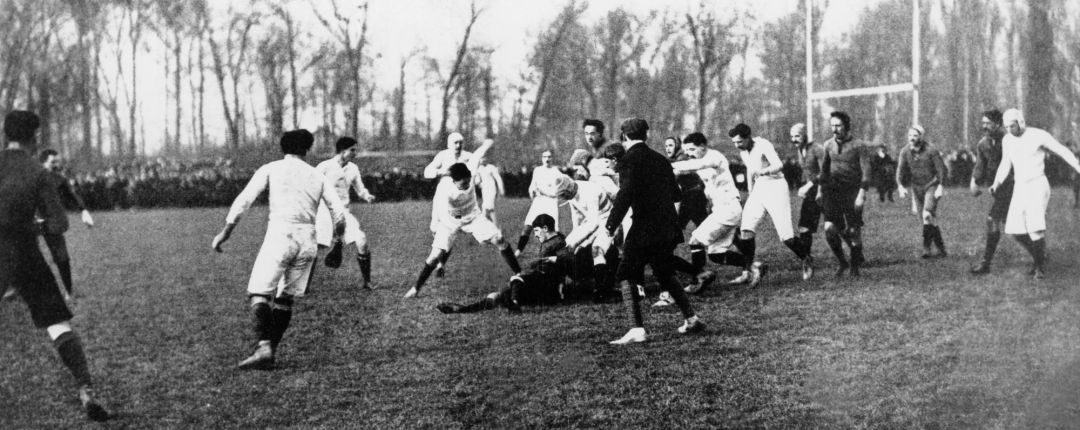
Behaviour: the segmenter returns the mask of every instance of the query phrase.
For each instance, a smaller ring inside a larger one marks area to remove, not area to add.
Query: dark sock
[[[674,276],[670,275],[658,278],[662,288],[670,294],[679,308],[685,318],[689,318],[695,315],[690,303],[688,297],[681,284]]]
[[[932,240],[932,226],[923,223],[922,228],[922,244],[925,251],[930,248]]]
[[[676,271],[693,275],[699,274],[701,270],[695,264],[688,262],[684,259],[674,255],[671,257],[672,265]]]
[[[737,239],[735,242],[736,247],[744,257],[746,262],[745,267],[748,271],[754,260],[756,252],[756,240],[754,237],[749,239]]]
[[[811,255],[812,249],[813,237],[813,233],[809,232],[799,233],[800,242],[801,240],[803,248],[807,255]]]
[[[361,274],[365,282],[370,282],[371,261],[370,252],[368,252],[358,255],[357,259]]]
[[[990,264],[993,259],[996,249],[1001,237],[1001,233],[994,231],[995,232],[988,231],[986,237],[986,241],[984,250],[983,261],[984,264]]]
[[[609,274],[608,266],[605,264],[598,264],[593,267],[594,290],[602,292],[611,290],[613,287]]]
[[[1020,234],[1018,235],[1013,235],[1017,242],[1030,254],[1034,257],[1033,242],[1027,234]]]
[[[277,346],[280,342],[288,328],[291,321],[292,313],[291,307],[285,307],[275,306],[272,310],[272,329],[271,346],[276,349]]]
[[[1044,268],[1046,252],[1046,243],[1045,238],[1032,241],[1032,253],[1034,261],[1034,264],[1037,269],[1042,269]]]
[[[839,234],[826,234],[826,241],[830,249],[833,253],[837,260],[842,265],[847,265],[848,263],[847,259],[844,252],[842,244],[842,240]]]
[[[508,300],[509,298],[510,303],[519,303],[521,289],[524,288],[524,282],[517,279],[515,279],[510,282]]]
[[[443,265],[445,265],[447,262],[451,254],[452,250],[446,250],[439,259],[439,263]]]
[[[521,272],[521,269],[512,248],[506,246],[500,250],[501,255],[510,268],[511,268],[512,272],[516,274]]]
[[[865,261],[863,253],[863,246],[860,244],[854,244],[850,246],[851,250],[851,264],[855,266],[861,266]]]
[[[271,340],[273,337],[273,319],[271,306],[269,302],[257,302],[250,305],[253,326],[253,330],[257,340]]]
[[[714,254],[710,254],[709,257],[711,261],[717,264],[725,265],[743,268],[746,264],[745,258],[741,254],[733,252],[723,252],[725,253]]]
[[[794,238],[790,238],[782,242],[801,260],[805,259],[807,254],[804,247],[798,239]]]
[[[704,267],[706,263],[706,247],[702,245],[691,245],[690,248],[691,263],[698,271],[694,273],[700,272]]]
[[[517,249],[520,253],[524,250],[528,243],[530,239],[531,235],[531,231],[520,235],[518,239],[517,245]]]
[[[429,264],[425,263],[419,275],[414,287],[418,292],[422,288],[426,281],[430,276],[435,269],[436,265],[435,263]]]
[[[497,304],[495,300],[490,298],[485,297],[479,301],[464,306],[459,309],[458,313],[473,313],[496,308]]]
[[[63,284],[68,294],[71,294],[72,290],[72,280],[71,267],[70,260],[60,260],[55,262],[59,272]]]
[[[621,285],[621,293],[624,305],[627,309],[629,320],[631,327],[643,327],[643,319],[640,307],[638,303],[639,298],[637,294],[637,290],[636,286],[627,281],[623,281]]]
[[[59,354],[61,360],[73,375],[80,386],[92,386],[92,379],[89,372],[87,361],[81,341],[74,331],[69,331],[62,334],[53,341],[55,347]]]
[[[934,244],[942,255],[946,254],[945,246],[943,240],[940,228],[936,225],[932,225],[932,240]]]

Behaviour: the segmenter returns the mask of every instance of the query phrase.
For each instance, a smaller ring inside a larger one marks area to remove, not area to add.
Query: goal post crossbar
[[[817,100],[868,95],[876,95],[890,93],[914,91],[915,87],[913,83],[902,83],[899,84],[871,87],[831,91],[815,92],[810,94],[810,100]]]

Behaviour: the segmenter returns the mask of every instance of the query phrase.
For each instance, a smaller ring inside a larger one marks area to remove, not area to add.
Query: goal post
[[[921,82],[920,64],[921,60],[920,25],[920,9],[919,0],[912,0],[912,80],[909,82],[872,87],[815,92],[813,82],[813,14],[814,0],[805,0],[806,11],[805,26],[806,75],[805,79],[806,93],[806,119],[807,135],[812,141],[814,118],[814,102],[820,100],[855,96],[874,95],[902,92],[912,92],[912,124],[919,124],[919,89]]]

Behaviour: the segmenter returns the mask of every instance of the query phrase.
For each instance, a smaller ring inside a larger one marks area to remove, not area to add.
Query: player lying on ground
[[[346,208],[339,199],[331,183],[303,159],[312,145],[314,138],[306,129],[285,132],[279,142],[285,158],[267,164],[259,168],[236,199],[226,217],[226,225],[210,244],[215,251],[222,252],[222,244],[228,240],[241,216],[265,190],[269,190],[269,214],[265,238],[254,263],[247,288],[257,345],[253,354],[238,364],[241,369],[269,368],[273,365],[278,346],[292,319],[292,307],[296,298],[304,295],[317,253],[315,218],[320,201],[325,203],[335,226],[335,236],[340,236],[344,229]]]
[[[476,193],[476,181],[471,172],[477,169],[479,161],[494,144],[490,138],[486,140],[467,163],[455,163],[448,168],[448,174],[452,181],[452,187],[438,187],[432,203],[440,212],[433,215],[434,219],[438,220],[430,254],[419,274],[415,285],[405,294],[405,298],[416,297],[436,266],[451,248],[458,231],[470,233],[479,243],[489,243],[499,248],[502,256],[513,272],[518,275],[521,270],[513,249],[504,239],[498,227],[482,215]]]
[[[449,302],[438,304],[437,309],[443,313],[471,313],[503,307],[512,313],[520,313],[520,305],[541,304],[553,304],[565,299],[567,292],[563,290],[564,280],[574,272],[574,257],[563,235],[555,230],[553,218],[546,214],[540,214],[532,221],[533,233],[540,245],[539,258],[528,265],[520,275],[512,276],[508,284],[497,292],[489,294],[481,300],[465,305]]]

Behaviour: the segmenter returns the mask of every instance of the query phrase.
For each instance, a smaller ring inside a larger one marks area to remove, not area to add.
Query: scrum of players
[[[804,281],[819,275],[812,254],[813,237],[823,219],[825,242],[835,257],[835,277],[860,277],[865,261],[861,231],[874,147],[854,135],[850,116],[837,110],[828,117],[830,138],[821,144],[812,141],[804,124],[792,125],[789,137],[803,175],[798,181],[799,215],[793,227],[790,191],[775,145],[740,122],[726,133],[745,167],[746,196],[739,192],[728,160],[702,132],[664,138],[663,155],[648,147],[648,122],[633,117],[620,123],[620,142],[608,142],[604,122],[588,118],[581,124],[586,149],[575,149],[565,173],[554,166],[554,153],[545,150],[528,191],[532,200],[515,248],[504,237],[496,222],[496,200],[502,193],[496,168],[483,161],[496,142],[488,138],[473,152],[465,151],[465,137],[454,132],[423,174],[438,181],[431,212],[431,249],[405,299],[418,297],[431,274],[442,275],[458,232],[495,247],[511,271],[507,283],[479,300],[467,304],[441,303],[435,308],[442,313],[466,313],[500,308],[519,314],[523,305],[556,303],[574,297],[588,297],[599,303],[621,298],[629,315],[630,330],[611,344],[622,345],[647,341],[638,304],[644,297],[643,267],[648,264],[664,291],[652,306],[678,305],[684,318],[679,334],[699,333],[706,328],[687,298],[718,283],[717,267],[733,266],[737,275],[726,284],[756,287],[766,281],[770,265],[782,264],[758,259],[756,234],[767,213],[780,242],[793,253]],[[277,351],[292,318],[292,307],[308,288],[320,256],[328,267],[339,267],[345,247],[351,249],[361,273],[360,288],[372,289],[371,252],[357,218],[347,209],[351,191],[369,203],[376,198],[364,186],[355,162],[358,141],[345,136],[335,143],[335,156],[313,167],[304,159],[314,143],[312,134],[303,129],[284,132],[279,143],[284,157],[259,168],[234,202],[210,247],[220,253],[242,216],[262,192],[269,192],[268,230],[253,266],[247,289],[256,343],[255,351],[237,365],[241,369],[272,369]],[[78,381],[81,404],[90,420],[107,420],[110,416],[95,396],[83,348],[70,323],[71,311],[37,247],[36,234],[62,235],[68,225],[59,205],[57,181],[31,159],[39,118],[28,111],[14,111],[5,116],[6,149],[0,155],[0,182],[18,185],[4,188],[0,201],[0,286],[19,294],[29,306],[35,325],[48,331],[64,364]],[[976,147],[977,160],[969,188],[976,197],[987,188],[993,202],[986,219],[985,251],[970,271],[974,276],[988,274],[1001,235],[1011,235],[1032,257],[1030,276],[1037,281],[1046,277],[1046,210],[1051,190],[1044,172],[1046,156],[1054,154],[1080,174],[1078,158],[1044,130],[1027,126],[1020,110],[982,112],[983,135]],[[945,174],[940,151],[929,143],[921,126],[912,125],[894,177],[902,198],[910,194],[912,211],[921,223],[925,259],[947,256],[937,219]],[[539,242],[537,256],[522,267],[519,261],[532,236]],[[571,224],[568,235],[561,234],[558,224],[560,206],[569,207]],[[675,255],[674,248],[685,243],[690,261]],[[673,275],[679,271],[690,277],[687,286]],[[685,241],[682,232],[691,222],[695,225]],[[84,210],[84,223],[94,224]]]

